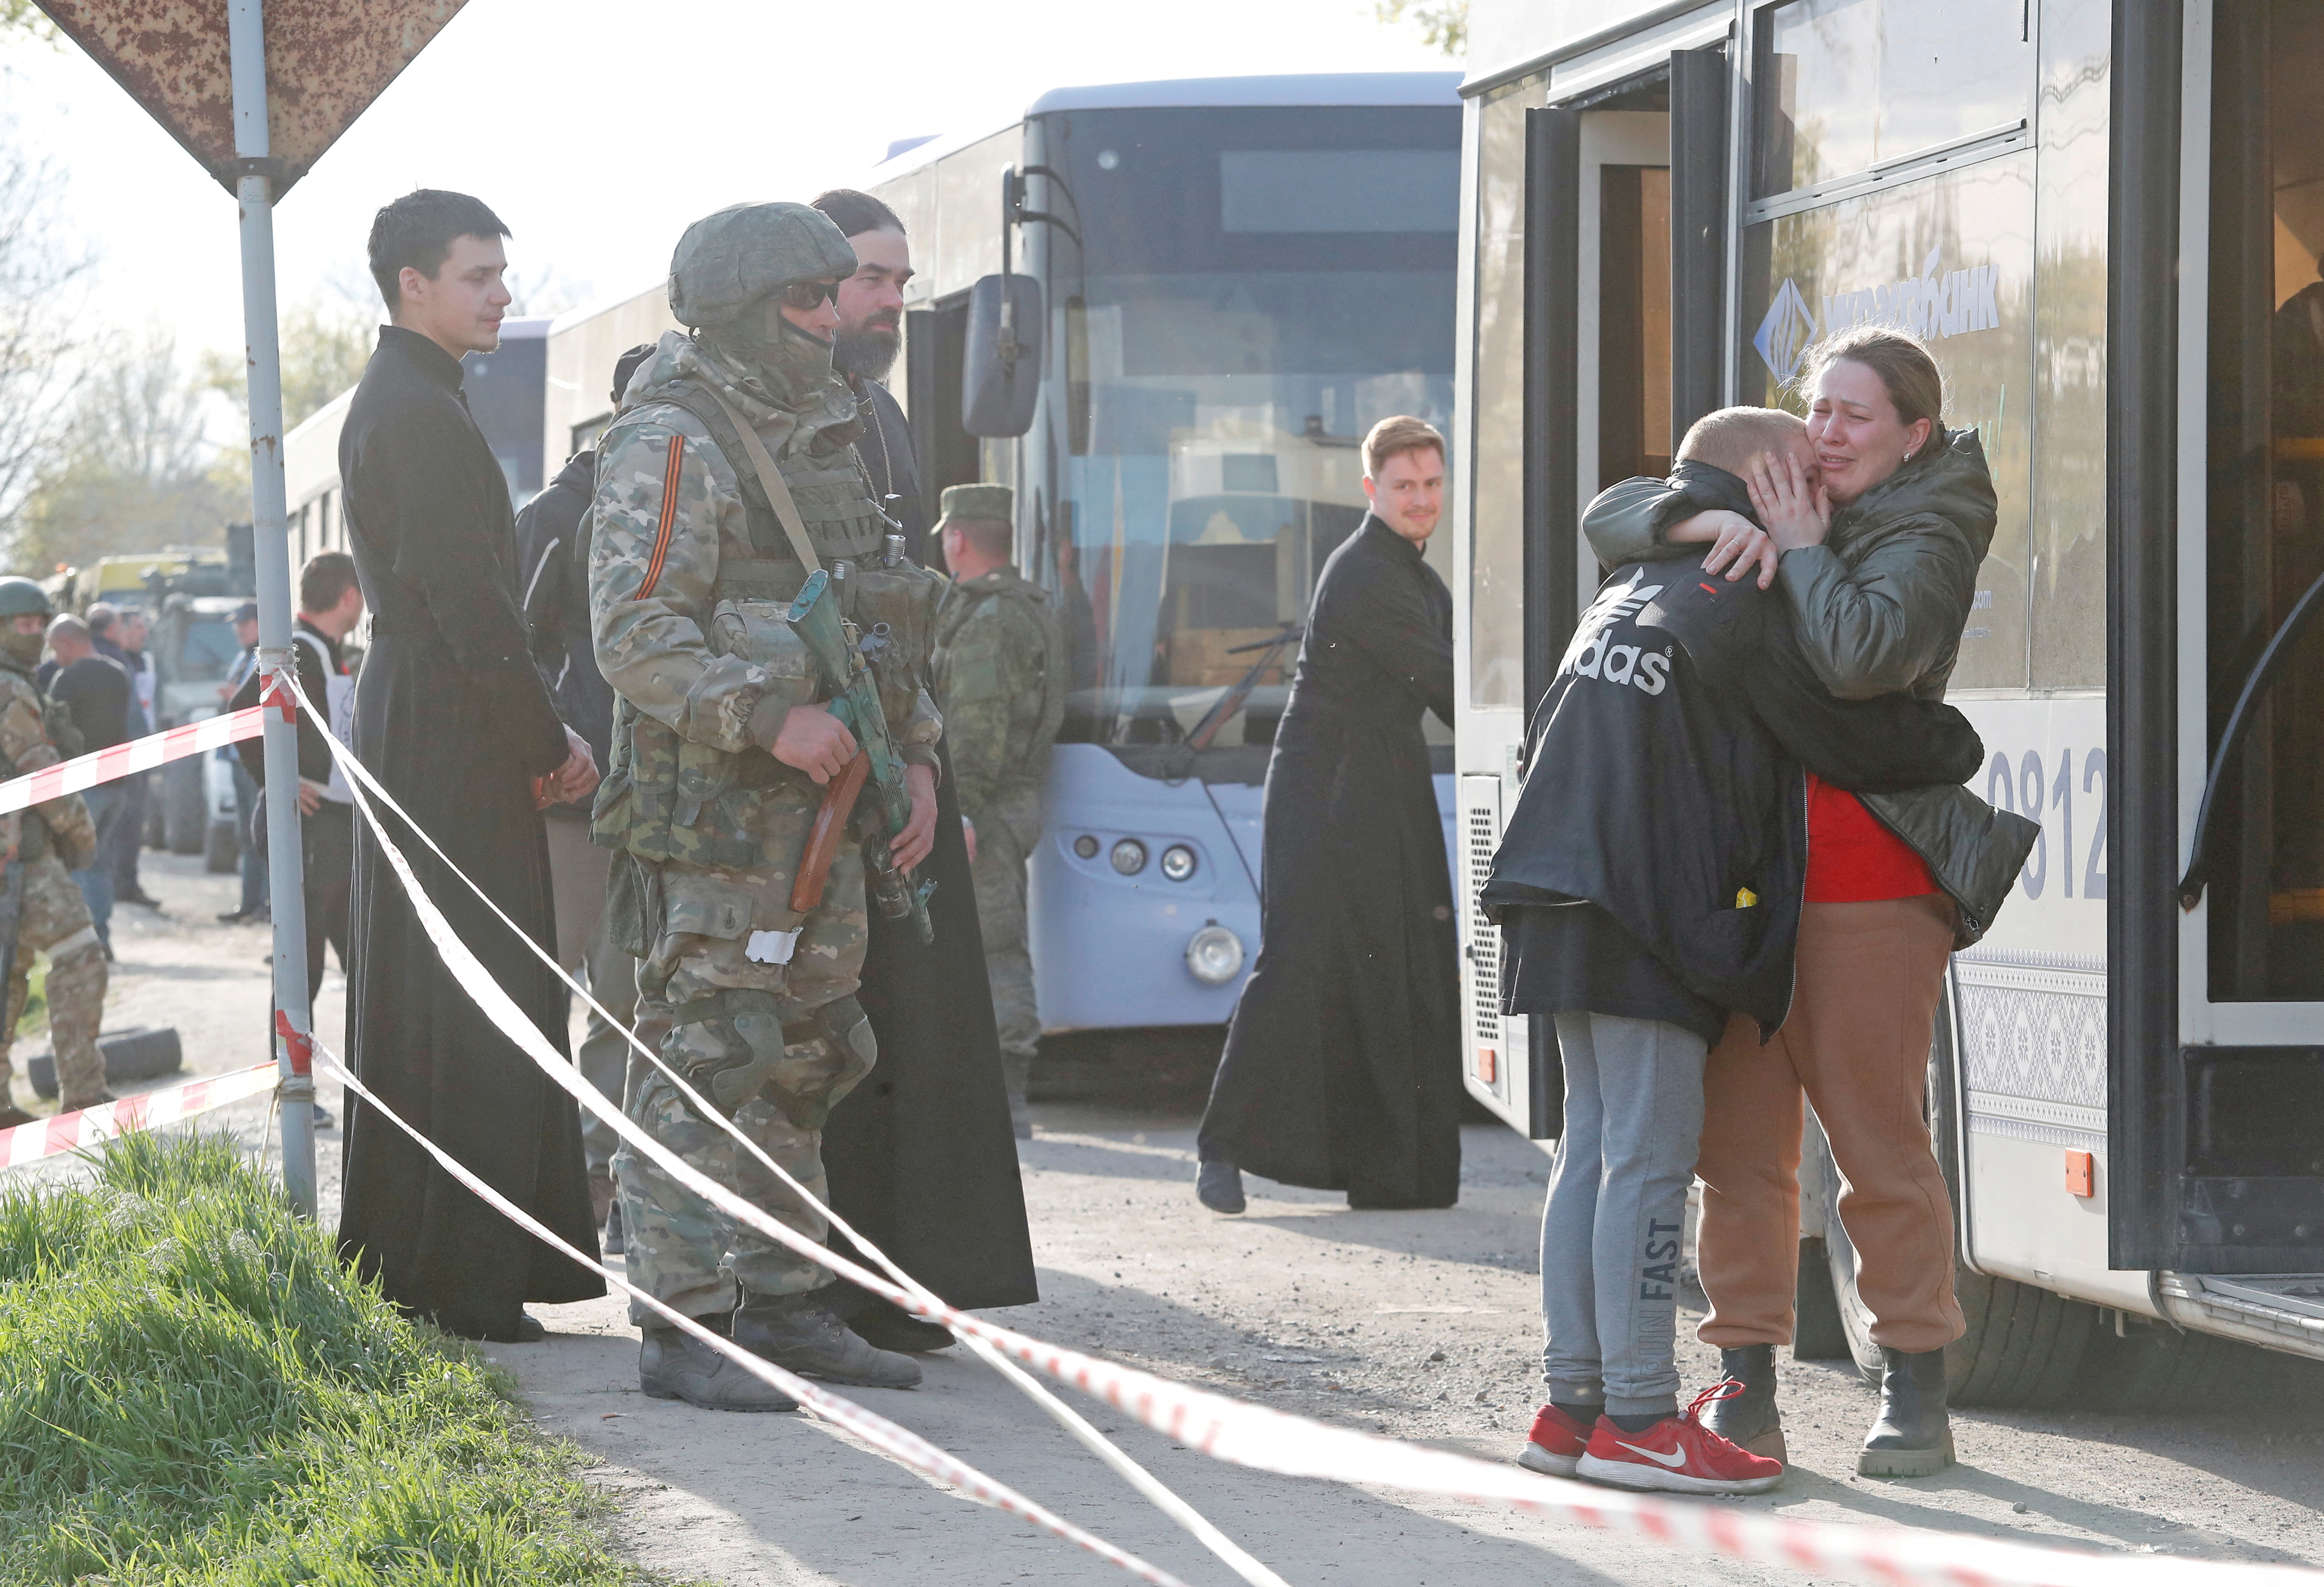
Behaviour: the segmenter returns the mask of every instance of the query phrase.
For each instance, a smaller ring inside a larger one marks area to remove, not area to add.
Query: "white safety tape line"
[[[493,898],[467,876],[361,761],[333,736],[325,735],[350,783],[357,784],[395,813],[452,873],[466,885],[531,953],[678,1089],[701,1117],[714,1121],[790,1190],[918,1299],[941,1305],[941,1300],[793,1176],[622,1021],[618,1020],[508,915]],[[1288,1587],[1281,1577],[1237,1544],[1190,1504],[1104,1436],[1086,1418],[986,1342],[971,1335],[956,1334],[972,1352],[1040,1407],[1074,1438],[1237,1573],[1251,1587]],[[306,708],[312,711],[294,677],[290,686]],[[378,820],[366,803],[363,814],[377,831]],[[382,830],[382,844],[392,846]]]
[[[551,1047],[451,928],[356,792],[431,941],[465,992],[552,1080],[681,1184],[728,1216],[909,1312],[987,1341],[1016,1359],[1101,1398],[1173,1440],[1231,1462],[1282,1474],[1391,1486],[1505,1507],[1608,1531],[1889,1587],[2181,1587],[2188,1562],[2062,1550],[1917,1528],[1805,1521],[1599,1487],[1331,1426],[1241,1402],[1021,1335],[909,1291],[816,1244],[694,1168],[624,1114]],[[2324,1571],[2205,1561],[2204,1580],[2219,1587],[2319,1587]]]
[[[10,813],[260,734],[268,706],[256,706],[211,717],[87,753],[0,784],[0,815]]]
[[[555,1249],[764,1382],[793,1398],[816,1416],[861,1437],[886,1454],[955,1489],[978,1502],[1019,1517],[1159,1587],[1186,1587],[1177,1578],[1062,1518],[1044,1507],[882,1416],[770,1362],[636,1287],[549,1231],[380,1101],[319,1040],[314,1045],[322,1067],[337,1075],[346,1088],[428,1151],[447,1173],[534,1237]]]
[[[277,1082],[277,1066],[272,1059],[245,1069],[199,1078],[161,1091],[137,1094],[0,1131],[0,1170],[14,1168],[56,1155],[96,1147],[124,1133],[159,1128],[271,1090]]]

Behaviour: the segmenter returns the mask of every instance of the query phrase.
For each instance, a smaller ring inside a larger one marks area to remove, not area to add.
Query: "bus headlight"
[[[1124,838],[1114,844],[1110,855],[1110,863],[1118,873],[1127,876],[1138,874],[1145,868],[1148,861],[1148,852],[1144,844],[1134,838]]]
[[[1191,936],[1185,953],[1191,973],[1207,984],[1217,985],[1231,982],[1240,972],[1245,961],[1244,946],[1233,931],[1213,921]]]
[[[1196,854],[1188,845],[1174,844],[1163,852],[1159,868],[1166,878],[1175,882],[1185,882],[1194,875],[1197,867]]]

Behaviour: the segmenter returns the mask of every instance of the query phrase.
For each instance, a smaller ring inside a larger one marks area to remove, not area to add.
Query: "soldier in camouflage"
[[[937,614],[931,675],[946,724],[956,793],[969,829],[978,913],[1013,1123],[1019,1139],[1032,1136],[1026,1087],[1040,1029],[1027,932],[1027,860],[1041,829],[1041,792],[1063,713],[1068,670],[1060,630],[1043,591],[1010,564],[1014,508],[1010,486],[978,484],[945,489],[936,534],[954,579]]]
[[[96,1044],[108,974],[84,896],[69,872],[92,863],[97,848],[95,826],[79,795],[69,794],[24,810],[0,815],[0,849],[6,864],[0,875],[0,920],[13,927],[6,978],[5,1026],[0,1026],[0,1130],[32,1121],[10,1098],[9,1050],[27,997],[29,972],[35,954],[47,953],[51,962],[45,993],[63,1112],[115,1100],[105,1091],[103,1064]],[[49,715],[63,708],[46,699],[33,682],[51,606],[44,592],[30,578],[0,577],[0,780],[25,775],[67,758],[51,737]]]
[[[864,864],[854,843],[841,844],[816,908],[794,911],[791,890],[825,788],[859,752],[852,734],[824,706],[807,651],[782,615],[815,566],[830,572],[844,614],[867,635],[886,628],[873,661],[890,734],[907,762],[914,819],[890,846],[899,865],[915,866],[933,848],[938,714],[921,683],[941,578],[904,560],[853,447],[861,428],[854,398],[831,365],[835,285],[857,263],[838,227],[807,205],[770,203],[730,208],[688,227],[672,262],[669,306],[692,334],[668,333],[636,375],[599,448],[589,570],[595,651],[616,696],[611,764],[595,808],[595,836],[617,853],[607,905],[640,965],[639,1030],[672,1065],[811,1192],[824,1194],[819,1131],[830,1111],[873,1066],[874,1037],[854,996],[867,944]],[[849,1332],[826,1300],[832,1274],[723,1217],[625,1145],[614,1157],[632,1283],[782,1366],[840,1382],[908,1388],[920,1375],[909,1356],[876,1350]],[[658,1071],[632,1066],[628,1112],[691,1163],[817,1241],[827,1229],[715,1125],[697,1117]],[[646,1393],[732,1411],[791,1409],[791,1402],[636,1306]]]

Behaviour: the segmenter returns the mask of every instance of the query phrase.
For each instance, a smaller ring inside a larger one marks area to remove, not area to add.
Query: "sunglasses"
[[[811,310],[826,301],[835,304],[842,282],[808,281],[788,283],[781,289],[781,297],[787,306],[803,312]]]

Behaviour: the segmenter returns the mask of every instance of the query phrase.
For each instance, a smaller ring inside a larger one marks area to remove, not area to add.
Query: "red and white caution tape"
[[[63,1114],[0,1131],[0,1170],[20,1167],[48,1157],[95,1147],[127,1132],[159,1128],[272,1090],[277,1081],[277,1066],[272,1060],[238,1071],[197,1079],[165,1090],[134,1095],[97,1106]]]
[[[0,814],[10,813],[260,734],[268,707],[263,705],[220,715],[90,752],[0,784]]]
[[[1028,1498],[945,1452],[913,1433],[815,1383],[779,1368],[639,1288],[549,1231],[378,1100],[318,1041],[315,1047],[324,1068],[338,1076],[347,1090],[429,1152],[447,1172],[530,1234],[595,1273],[610,1285],[824,1419],[853,1433],[899,1462],[956,1489],[976,1501],[1018,1516],[1159,1587],[1185,1587],[1176,1577],[1066,1521]]]
[[[1283,1474],[1388,1486],[1453,1497],[1665,1544],[1886,1587],[2177,1587],[2187,1579],[2187,1562],[2050,1548],[1918,1528],[1813,1522],[1599,1487],[1327,1425],[1230,1398],[1022,1335],[906,1289],[817,1244],[695,1168],[629,1118],[552,1047],[454,932],[359,792],[358,799],[434,947],[462,990],[546,1075],[687,1188],[738,1222],[913,1314],[985,1341],[1013,1358],[1101,1398],[1175,1441],[1235,1463]],[[2204,1580],[2214,1587],[2319,1587],[2324,1571],[2205,1561]]]
[[[940,1300],[836,1212],[827,1207],[656,1052],[596,1000],[593,990],[574,980],[558,962],[464,872],[361,761],[334,738],[328,742],[367,819],[378,826],[369,801],[374,798],[405,822],[420,839],[554,975],[627,1039],[632,1047],[669,1081],[702,1118],[712,1121],[916,1299],[940,1304]],[[1080,1414],[984,1340],[958,1334],[969,1350],[1030,1398],[1074,1438],[1216,1555],[1251,1587],[1289,1587],[1280,1576],[1225,1535],[1218,1527],[1112,1443]],[[294,677],[289,688],[312,711]],[[401,859],[383,830],[382,845]]]

